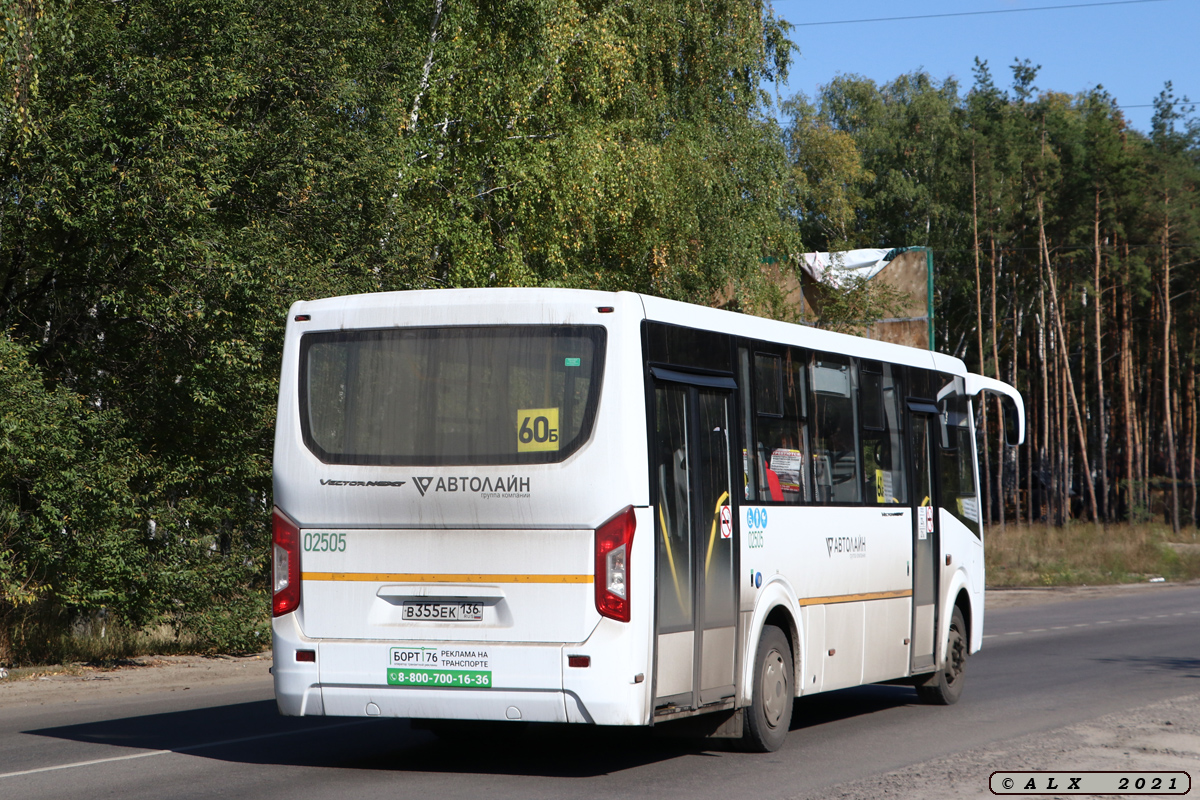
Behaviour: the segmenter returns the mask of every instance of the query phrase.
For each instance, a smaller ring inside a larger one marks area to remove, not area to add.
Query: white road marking
[[[166,754],[174,751],[166,750],[155,750],[128,755],[93,760],[20,771],[0,774],[0,779],[5,778],[39,773],[93,765],[104,763],[136,759]]]
[[[130,760],[175,753],[181,754],[196,750],[297,734],[323,731],[368,723],[371,720],[358,720],[350,722],[323,726],[319,728],[284,731],[198,744],[166,750],[154,750],[138,753],[84,761],[0,774],[0,779],[114,762]]]
[[[1013,636],[1031,633],[1046,632],[1047,628],[1039,628],[1026,631],[1012,631],[1001,634],[984,634],[983,639],[997,638],[1001,636]],[[1113,624],[1113,620],[1102,620],[1094,623],[1080,623],[1072,625],[1053,626],[1048,630],[1067,630],[1073,627],[1078,628],[1088,627],[1093,624],[1100,625]],[[1140,616],[1135,619],[1143,620],[1155,618],[1168,618],[1172,614],[1160,614],[1153,617],[1149,616]],[[1200,609],[1187,612],[1177,612],[1173,616],[1181,616],[1200,613]],[[1132,622],[1134,618],[1123,618],[1114,621],[1118,623]]]

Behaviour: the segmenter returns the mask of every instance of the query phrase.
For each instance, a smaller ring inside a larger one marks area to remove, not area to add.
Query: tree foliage
[[[412,286],[558,285],[641,290],[672,297],[711,296],[731,283],[742,305],[761,303],[760,257],[794,246],[793,230],[781,219],[787,180],[777,126],[764,115],[760,81],[769,74],[785,74],[790,53],[781,26],[758,3],[676,1],[652,4],[580,3],[543,0],[498,5],[437,4],[405,21],[404,29],[429,31],[421,46],[428,69],[406,93],[397,146],[398,168],[387,222],[388,262],[404,270],[403,279]]]
[[[218,647],[252,647],[261,639],[265,594],[272,430],[284,312],[291,300],[367,291],[444,286],[539,285],[641,290],[678,298],[723,298],[735,307],[770,312],[779,295],[759,269],[765,256],[797,250],[798,238],[788,212],[788,162],[760,83],[786,74],[792,52],[785,25],[757,0],[679,0],[650,4],[557,0],[477,0],[465,3],[281,0],[7,0],[0,100],[0,317],[5,375],[17,382],[3,399],[6,453],[18,460],[0,467],[0,614],[39,604],[71,615],[102,607],[132,624],[168,621]]]
[[[986,62],[975,62],[974,83],[964,94],[951,79],[939,82],[918,71],[881,86],[857,76],[839,76],[813,98],[793,97],[788,135],[794,171],[826,176],[819,190],[798,189],[816,202],[801,214],[806,241],[852,247],[932,246],[937,267],[937,348],[965,358],[973,369],[1017,384],[1025,395],[1031,437],[1019,460],[994,442],[984,461],[992,518],[1041,518],[1062,522],[1072,517],[1137,518],[1155,510],[1171,519],[1197,520],[1197,375],[1200,310],[1194,290],[1200,245],[1200,125],[1190,105],[1165,86],[1148,135],[1129,128],[1115,101],[1102,87],[1073,96],[1037,88],[1038,67],[1025,60],[1013,62],[1011,87],[999,89]],[[814,134],[842,142],[835,166]]]

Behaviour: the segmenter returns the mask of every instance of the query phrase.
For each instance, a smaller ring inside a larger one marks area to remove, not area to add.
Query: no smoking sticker
[[[731,507],[727,505],[723,505],[720,509],[720,530],[722,539],[730,539],[732,532],[732,516]]]

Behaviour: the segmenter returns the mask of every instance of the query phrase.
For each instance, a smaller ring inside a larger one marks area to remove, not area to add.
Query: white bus
[[[749,749],[774,750],[784,742],[795,696],[884,681],[909,681],[927,702],[953,703],[962,691],[964,660],[982,645],[984,563],[971,397],[984,390],[1006,397],[1012,443],[1024,436],[1021,396],[1006,384],[967,372],[961,360],[926,351],[636,294],[550,289],[463,289],[370,294],[295,303],[287,321],[274,454],[273,577],[274,686],[282,714],[547,722],[643,727],[691,716],[712,735],[739,737]]]

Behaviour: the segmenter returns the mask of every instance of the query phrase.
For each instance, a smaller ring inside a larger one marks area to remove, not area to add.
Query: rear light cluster
[[[296,610],[300,603],[300,534],[298,526],[279,510],[276,506],[273,510],[272,521],[273,554],[272,563],[273,596],[272,611],[274,616],[279,616]]]
[[[599,527],[595,534],[595,600],[597,609],[601,615],[623,622],[630,621],[629,573],[630,567],[629,561],[636,524],[634,510],[631,505]]]

